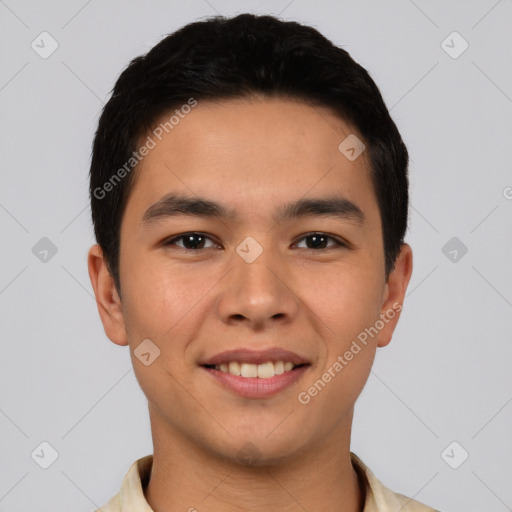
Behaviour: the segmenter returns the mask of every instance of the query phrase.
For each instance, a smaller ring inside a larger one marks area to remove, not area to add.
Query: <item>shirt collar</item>
[[[358,476],[361,487],[364,492],[365,499],[363,512],[394,512],[400,510],[404,512],[436,512],[436,511],[402,495],[395,493],[383,485],[357,455],[351,452],[351,462]],[[106,512],[153,512],[146,500],[144,494],[144,489],[149,482],[153,460],[153,455],[147,455],[134,462],[123,480],[120,491],[102,510]],[[108,508],[112,504],[112,508]]]

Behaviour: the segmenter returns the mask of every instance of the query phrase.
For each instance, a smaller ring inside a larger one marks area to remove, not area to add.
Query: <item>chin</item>
[[[269,429],[262,432],[230,437],[227,441],[230,445],[220,449],[223,456],[233,462],[239,465],[252,468],[261,467],[277,466],[298,457],[303,452],[304,447],[299,438],[298,433],[293,433],[288,429],[278,433]]]

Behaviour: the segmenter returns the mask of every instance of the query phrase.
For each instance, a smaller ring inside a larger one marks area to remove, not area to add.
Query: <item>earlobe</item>
[[[413,261],[412,248],[407,244],[402,244],[401,251],[395,262],[395,266],[388,279],[381,309],[380,316],[381,321],[384,325],[379,332],[377,347],[383,347],[389,344],[401,313],[408,284],[412,275]]]
[[[121,345],[126,345],[128,344],[122,308],[121,300],[115,287],[114,280],[108,269],[101,247],[97,243],[90,248],[88,255],[88,269],[91,282],[94,291],[99,314],[104,328],[105,333],[112,342]]]

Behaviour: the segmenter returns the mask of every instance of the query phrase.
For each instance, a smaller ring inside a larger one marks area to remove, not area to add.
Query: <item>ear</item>
[[[412,248],[407,244],[402,244],[400,253],[395,262],[395,266],[388,277],[383,296],[383,301],[380,313],[380,319],[384,324],[377,336],[377,347],[383,347],[389,344],[401,313],[406,290],[412,273],[413,263]]]
[[[88,255],[88,267],[89,275],[94,292],[99,313],[104,329],[106,336],[113,342],[119,345],[128,345],[121,300],[115,287],[114,280],[109,271],[101,248],[97,243],[90,248]]]

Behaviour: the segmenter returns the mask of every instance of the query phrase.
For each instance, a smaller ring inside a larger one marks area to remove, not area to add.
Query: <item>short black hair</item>
[[[352,58],[347,51],[338,47],[312,27],[270,16],[244,13],[233,17],[215,16],[188,24],[163,39],[145,55],[134,58],[119,77],[100,117],[93,144],[90,172],[90,195],[93,225],[97,242],[101,247],[117,290],[121,292],[119,269],[120,226],[127,200],[134,183],[134,172],[140,157],[137,150],[142,140],[164,114],[195,101],[242,98],[254,95],[297,99],[313,105],[328,107],[359,132],[363,139],[370,164],[370,173],[381,217],[386,281],[403,244],[408,220],[408,153],[397,128],[390,116],[379,90],[367,71]]]

